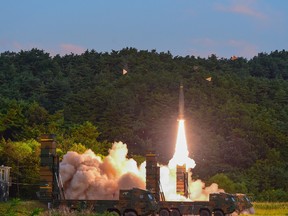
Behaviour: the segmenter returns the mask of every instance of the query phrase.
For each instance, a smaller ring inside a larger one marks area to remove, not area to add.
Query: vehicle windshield
[[[156,204],[157,203],[155,198],[153,194],[148,193],[148,199],[152,202],[150,203]]]
[[[152,200],[155,198],[151,195],[153,194],[148,194],[149,199]]]
[[[245,198],[247,202],[251,202],[249,198],[247,196],[243,197]]]

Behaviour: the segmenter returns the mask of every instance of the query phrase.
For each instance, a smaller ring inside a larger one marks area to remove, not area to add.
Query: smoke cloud
[[[136,187],[144,189],[145,187],[145,182],[143,177],[140,173],[140,171],[135,160],[126,158],[128,153],[127,146],[121,142],[113,143],[112,149],[110,149],[109,154],[103,161],[100,157],[95,155],[91,150],[87,150],[84,154],[79,154],[71,151],[64,155],[62,162],[60,164],[60,174],[63,182],[66,199],[85,199],[89,200],[104,199],[118,199],[119,195],[119,189],[129,189]]]
[[[83,199],[87,200],[108,199],[119,199],[119,189],[131,189],[134,187],[145,189],[146,170],[146,162],[142,163],[138,168],[135,160],[127,158],[128,150],[127,145],[120,142],[115,142],[109,151],[109,155],[102,159],[89,149],[84,154],[80,154],[71,151],[66,154],[60,164],[60,175],[63,182],[65,195],[66,199]],[[176,173],[175,169],[160,165],[161,184],[166,200],[187,200],[187,198],[183,197],[176,193]],[[189,188],[190,196],[188,200],[208,200],[209,193],[215,192],[219,191],[217,184],[213,184],[207,188],[201,180],[192,180],[192,172],[189,175]]]

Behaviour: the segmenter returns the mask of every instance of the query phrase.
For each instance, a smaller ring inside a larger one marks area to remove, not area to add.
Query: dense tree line
[[[130,155],[145,155],[147,150],[153,149],[157,152],[162,163],[167,163],[174,151],[177,127],[179,83],[184,84],[186,131],[190,154],[197,164],[192,177],[209,181],[230,182],[228,191],[240,191],[254,194],[257,200],[267,200],[272,199],[287,200],[288,180],[288,64],[288,52],[284,50],[268,53],[261,53],[249,60],[241,57],[234,59],[218,58],[215,54],[205,58],[190,56],[174,56],[170,53],[125,48],[121,50],[102,53],[91,50],[79,55],[51,56],[42,50],[34,49],[27,51],[0,53],[0,164],[10,165],[18,182],[32,182],[31,177],[37,182],[37,176],[28,174],[37,172],[37,159],[39,155],[36,139],[41,133],[53,133],[57,135],[59,154],[63,155],[69,150],[83,151],[89,147],[99,154],[106,155],[112,141],[122,141],[128,145]],[[26,153],[19,157],[16,149],[24,148]],[[28,167],[25,172],[21,172],[21,167]],[[129,72],[123,75],[123,69]],[[206,80],[211,76],[211,81]],[[16,194],[18,188],[14,188]]]

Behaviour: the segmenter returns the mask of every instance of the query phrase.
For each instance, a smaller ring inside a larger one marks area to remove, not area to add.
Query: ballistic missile
[[[179,100],[179,113],[178,120],[183,120],[184,118],[184,97],[183,86],[184,85],[180,84]]]

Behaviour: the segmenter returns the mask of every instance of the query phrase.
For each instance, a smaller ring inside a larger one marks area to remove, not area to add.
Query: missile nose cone
[[[179,117],[178,115],[179,120],[182,119],[184,119],[184,93],[183,88],[184,88],[182,84],[180,85],[179,98]]]

